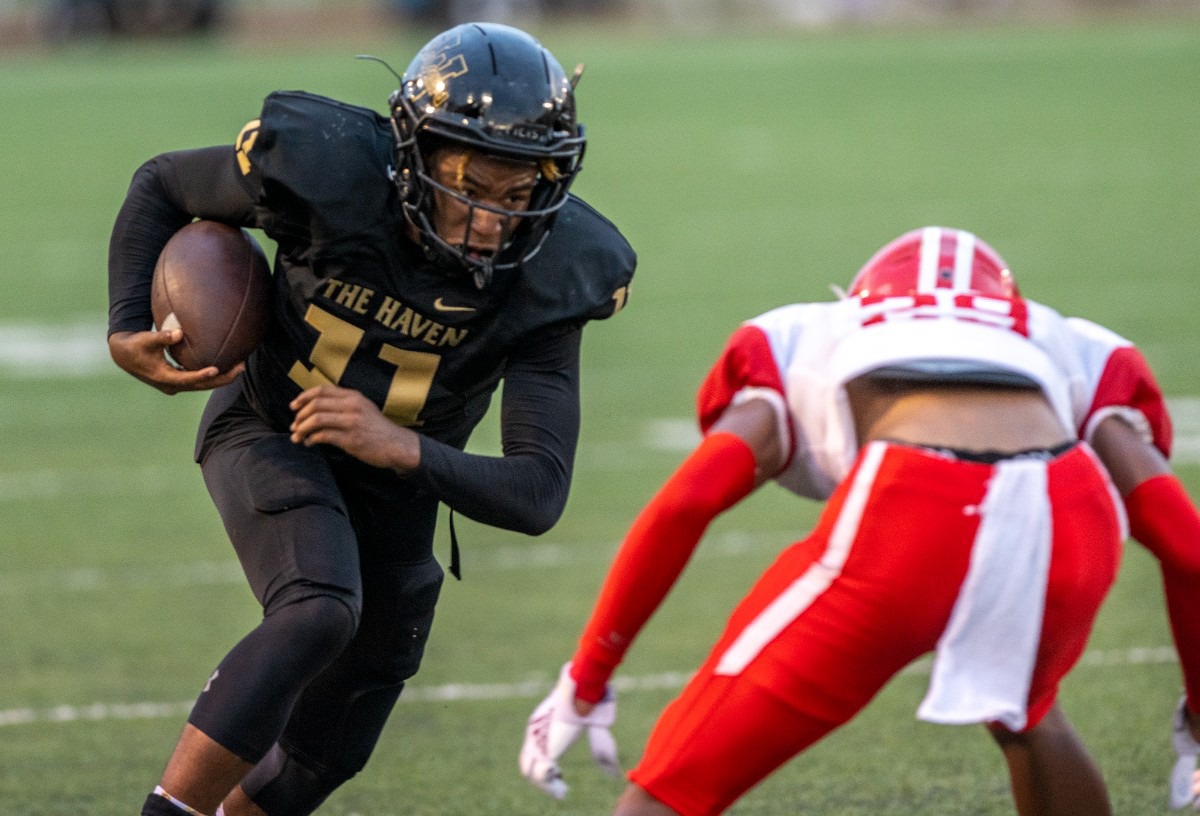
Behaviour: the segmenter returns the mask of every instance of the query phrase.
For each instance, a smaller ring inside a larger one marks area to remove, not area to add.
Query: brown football
[[[213,366],[224,372],[245,359],[262,338],[270,318],[271,278],[266,256],[256,240],[245,230],[217,222],[201,220],[187,225],[174,234],[162,250],[154,271],[151,296],[153,319],[159,330],[178,326],[183,331],[183,339],[169,349],[170,356],[184,369],[195,370]]]

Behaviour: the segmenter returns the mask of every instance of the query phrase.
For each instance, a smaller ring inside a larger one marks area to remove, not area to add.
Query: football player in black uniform
[[[576,118],[573,83],[550,53],[526,33],[500,25],[468,23],[439,34],[418,52],[389,101],[390,116],[297,91],[272,94],[233,145],[164,153],[139,168],[115,223],[110,250],[110,352],[120,368],[166,393],[215,388],[202,417],[195,456],[262,611],[263,621],[228,653],[205,684],[160,782],[141,813],[308,814],[364,765],[402,688],[418,668],[444,573],[431,551],[438,504],[490,525],[537,535],[554,525],[566,502],[579,427],[579,348],[584,323],[609,317],[625,305],[636,255],[612,223],[567,191],[580,168],[586,138]],[[180,332],[152,330],[149,292],[156,257],[173,232],[196,217],[262,229],[277,244],[273,317],[265,339],[244,365],[227,372],[177,370],[163,356]],[[502,457],[485,457],[462,450],[502,379]]]

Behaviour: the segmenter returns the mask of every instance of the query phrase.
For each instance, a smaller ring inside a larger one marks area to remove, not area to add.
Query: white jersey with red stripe
[[[1005,298],[950,289],[899,296],[861,295],[833,302],[796,304],[777,308],[745,322],[732,336],[700,388],[697,399],[701,428],[706,431],[728,406],[753,398],[765,398],[777,409],[790,460],[775,480],[799,495],[824,501],[850,470],[859,448],[846,390],[847,383],[864,374],[881,371],[928,380],[971,382],[1026,382],[1041,388],[1067,432],[1086,440],[1100,419],[1120,412],[1169,457],[1172,429],[1162,394],[1143,356],[1128,340],[1090,321],[1065,317],[1049,307],[1020,297]]]

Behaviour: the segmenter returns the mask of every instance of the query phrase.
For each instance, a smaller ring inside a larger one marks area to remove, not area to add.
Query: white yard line
[[[236,560],[223,561],[205,561],[163,565],[138,565],[120,569],[81,566],[77,568],[0,573],[0,597],[10,597],[50,591],[62,593],[106,591],[111,590],[121,591],[156,586],[175,588],[243,584],[245,580]]]
[[[55,326],[37,323],[0,323],[0,373],[26,378],[87,377],[105,373],[120,373],[109,356],[105,340],[107,333],[106,324],[92,319],[83,319],[69,324]]]
[[[86,722],[183,717],[191,710],[192,702],[147,702],[132,703],[94,703],[82,705],[63,704],[44,708],[14,708],[0,711],[0,727],[33,724],[63,724]],[[415,686],[407,688],[399,700],[403,703],[438,703],[538,699],[548,692],[553,680],[548,675],[524,681],[504,683],[453,683],[436,686]],[[1117,668],[1136,665],[1177,663],[1176,652],[1168,646],[1088,651],[1082,658],[1080,668]],[[650,690],[672,690],[682,687],[690,675],[684,672],[667,672],[637,676],[617,676],[612,683],[619,693],[633,693]],[[928,675],[930,662],[922,659],[907,667],[901,675]]]
[[[147,465],[82,469],[67,469],[45,468],[26,471],[0,472],[0,503],[59,498],[64,496],[87,497],[119,495],[146,496],[195,489],[200,479],[189,462],[183,462],[178,465]]]

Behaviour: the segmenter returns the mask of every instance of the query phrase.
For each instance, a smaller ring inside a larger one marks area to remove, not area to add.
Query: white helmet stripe
[[[953,288],[957,291],[964,291],[972,289],[973,266],[976,238],[975,234],[957,229],[955,233],[957,241],[954,264],[954,277]]]
[[[930,291],[936,288],[939,263],[942,230],[938,227],[927,227],[922,230],[917,285],[916,290],[920,292]]]

